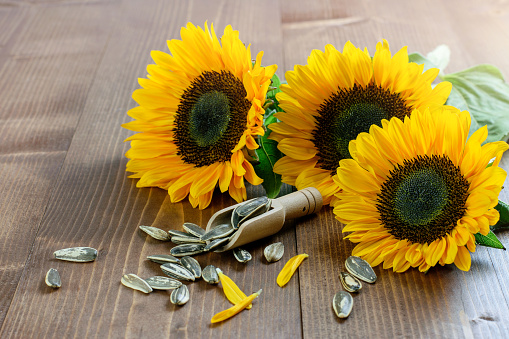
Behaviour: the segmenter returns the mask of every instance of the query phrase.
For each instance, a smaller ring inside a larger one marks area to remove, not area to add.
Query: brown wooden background
[[[264,288],[253,308],[222,324],[210,326],[211,315],[230,306],[219,287],[199,282],[190,285],[191,301],[181,308],[170,304],[168,294],[161,291],[146,295],[119,285],[123,273],[135,273],[145,277],[160,273],[157,265],[146,261],[146,255],[168,252],[169,245],[148,238],[136,228],[141,224],[180,229],[184,220],[204,225],[213,213],[233,202],[227,195],[215,195],[212,206],[204,211],[193,210],[188,202],[171,204],[165,191],[158,189],[136,189],[134,180],[126,179],[124,154],[130,146],[122,141],[131,133],[119,127],[130,119],[125,112],[136,105],[130,95],[138,87],[136,78],[145,76],[151,49],[166,50],[166,39],[178,38],[180,27],[190,21],[202,26],[205,20],[214,23],[219,33],[228,24],[239,30],[243,41],[252,44],[252,51],[265,50],[264,64],[278,63],[280,76],[297,64],[304,64],[311,50],[331,43],[340,48],[348,40],[373,52],[375,43],[386,37],[394,51],[407,44],[410,51],[428,52],[439,44],[448,44],[453,52],[449,72],[482,63],[493,63],[509,77],[509,4],[504,1],[430,1],[266,0],[256,1],[80,0],[0,1],[0,337],[7,338],[127,337],[132,338],[333,338],[400,337],[492,338],[509,337],[509,253],[480,247],[473,256],[472,270],[465,273],[451,266],[433,269],[426,275],[414,271],[398,274],[376,268],[380,281],[363,288],[347,321],[336,318],[331,306],[332,296],[341,289],[338,274],[353,245],[341,237],[340,226],[329,207],[322,210],[319,215],[300,220],[283,233],[247,246],[255,258],[246,265],[237,263],[230,255],[208,254],[197,257],[202,265],[214,264],[222,268],[247,293]],[[55,249],[82,245],[95,247],[101,252],[95,263],[76,264],[52,260]],[[304,251],[311,256],[283,290],[274,281],[287,258]],[[268,266],[261,257],[264,246],[282,240],[287,248],[283,260]],[[55,291],[44,285],[44,275],[51,266],[60,270],[64,286]],[[249,188],[249,198],[264,193],[258,188]],[[500,233],[501,240],[509,246],[509,232]],[[501,193],[501,200],[509,201],[509,187]],[[509,162],[506,154],[502,165],[508,170]]]

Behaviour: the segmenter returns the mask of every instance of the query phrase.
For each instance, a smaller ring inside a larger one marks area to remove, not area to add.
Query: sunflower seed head
[[[152,289],[165,290],[175,289],[181,286],[183,284],[179,281],[168,277],[162,276],[155,276],[145,279],[145,281],[149,284]]]
[[[185,256],[181,258],[181,265],[183,266],[194,275],[195,278],[198,279],[202,276],[202,272],[201,267],[198,261],[195,259],[189,256]]]
[[[187,232],[197,237],[201,237],[204,233],[205,235],[205,230],[199,226],[193,223],[192,223],[187,222],[183,224],[183,229]]]
[[[351,312],[353,305],[353,299],[351,295],[347,292],[343,291],[337,292],[333,299],[333,307],[336,314],[339,318],[344,318],[348,317]]]
[[[139,226],[140,230],[141,230],[153,238],[157,240],[164,241],[169,241],[170,239],[170,235],[165,231],[156,227],[148,226]]]
[[[267,261],[270,262],[275,262],[281,259],[284,254],[284,245],[280,242],[278,242],[267,246],[264,250],[264,255]]]
[[[345,260],[345,267],[348,272],[357,278],[361,280],[369,283],[373,283],[377,280],[377,276],[372,268],[369,263],[359,257],[355,256],[351,256]]]
[[[52,268],[50,268],[47,273],[45,279],[46,284],[50,287],[54,288],[58,288],[61,287],[61,279],[59,274],[57,270]]]
[[[170,298],[171,303],[175,304],[176,305],[183,305],[189,301],[189,291],[186,285],[181,285],[180,287],[172,291]]]
[[[94,261],[97,257],[97,250],[93,248],[87,247],[75,247],[73,248],[68,248],[59,250],[54,252],[54,257],[61,260],[77,262],[87,262]]]
[[[209,265],[205,267],[202,272],[202,276],[203,280],[207,282],[209,284],[218,284],[219,282],[219,277],[217,272],[215,266],[211,265]]]
[[[340,272],[339,276],[342,284],[346,291],[351,292],[358,292],[362,287],[362,285],[360,281],[348,272]]]
[[[238,247],[233,249],[233,253],[236,260],[242,263],[245,263],[251,260],[252,258],[251,254],[247,251],[241,248]]]
[[[156,263],[162,264],[169,263],[180,263],[180,260],[177,258],[171,255],[151,255],[146,258]]]
[[[210,241],[215,239],[222,238],[226,237],[235,231],[235,230],[232,225],[228,224],[221,224],[206,232],[201,238],[201,240],[206,241]]]
[[[184,267],[180,265],[173,263],[167,263],[160,266],[163,272],[167,275],[174,279],[190,281],[195,281],[195,275]]]
[[[190,256],[204,252],[205,246],[207,245],[203,244],[183,244],[173,247],[170,251],[171,255],[177,257]]]
[[[153,291],[151,287],[146,281],[134,274],[127,274],[122,277],[121,282],[124,286],[140,291],[144,293],[149,293]]]

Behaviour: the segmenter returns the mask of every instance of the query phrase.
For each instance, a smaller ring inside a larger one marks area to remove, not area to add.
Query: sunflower
[[[245,179],[254,186],[263,182],[255,173],[253,167],[248,160],[250,152],[258,147],[254,137],[264,134],[263,121],[265,96],[276,66],[261,67],[262,51],[253,62],[251,58],[250,46],[245,46],[230,25],[226,27],[220,43],[211,24],[209,29],[206,22],[204,29],[189,23],[181,31],[181,40],[167,41],[171,55],[155,50],[150,54],[156,63],[147,67],[148,79],[138,79],[143,88],[134,91],[133,98],[139,105],[127,113],[136,120],[122,125],[126,129],[139,132],[126,140],[131,142],[131,149],[125,154],[130,160],[127,165],[127,171],[134,172],[130,177],[139,179],[137,187],[156,186],[167,190],[172,202],[178,202],[188,196],[193,207],[205,208],[209,205],[216,185],[223,192],[227,191],[238,203],[246,198]]]
[[[288,85],[281,85],[282,92],[277,95],[280,106],[285,112],[277,113],[276,117],[281,121],[269,126],[272,131],[271,138],[279,142],[278,148],[286,155],[275,164],[274,171],[282,175],[282,181],[300,189],[313,186],[321,192],[326,204],[330,203],[338,189],[332,179],[340,160],[350,158],[348,147],[349,141],[355,139],[359,133],[368,131],[372,124],[381,126],[381,120],[396,117],[401,119],[411,114],[412,110],[443,105],[451,91],[451,83],[442,82],[432,88],[431,84],[438,74],[439,69],[430,69],[423,73],[423,65],[409,62],[406,46],[392,57],[386,40],[376,45],[376,51],[372,60],[367,50],[362,51],[350,42],[346,42],[342,54],[331,45],[325,46],[325,52],[314,50],[308,58],[308,64],[304,66],[296,65],[293,71],[288,71],[285,75]]]
[[[353,158],[341,160],[334,180],[341,189],[336,195],[339,200],[334,209],[337,219],[345,224],[342,232],[353,232],[346,237],[357,244],[352,253],[363,258],[373,266],[383,263],[383,269],[392,268],[396,272],[402,272],[411,267],[418,267],[420,271],[426,271],[438,263],[442,265],[454,263],[461,270],[469,270],[471,263],[470,253],[475,251],[475,234],[479,232],[485,236],[500,217],[495,207],[507,173],[499,165],[502,153],[509,148],[506,142],[493,142],[482,145],[488,135],[486,126],[478,130],[467,140],[470,126],[470,114],[447,106],[436,109],[416,110],[403,121],[398,118],[382,121],[382,127],[372,126],[368,133],[361,133],[356,140],[350,142],[349,151]]]

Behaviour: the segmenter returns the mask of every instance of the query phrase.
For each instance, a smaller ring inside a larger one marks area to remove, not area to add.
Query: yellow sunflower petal
[[[277,284],[281,287],[285,286],[289,281],[297,269],[305,258],[309,257],[309,255],[307,254],[300,254],[295,256],[288,260],[288,261],[278,275],[277,280]]]
[[[248,305],[251,305],[251,302],[261,294],[262,290],[258,290],[260,291],[256,292],[249,296],[245,298],[240,302],[234,306],[224,311],[218,313],[212,317],[211,322],[211,323],[215,323],[223,321],[228,319],[239,313],[239,312],[248,307]]]
[[[467,248],[463,246],[459,246],[461,247],[458,247],[458,252],[454,261],[454,263],[460,270],[467,271],[470,269],[471,263],[471,257],[469,252]]]

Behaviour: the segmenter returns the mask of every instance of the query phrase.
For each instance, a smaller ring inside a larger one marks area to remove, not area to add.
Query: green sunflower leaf
[[[504,202],[499,200],[499,201],[498,205],[494,208],[500,213],[500,217],[498,222],[494,225],[489,228],[493,231],[497,231],[507,229],[509,229],[509,206],[508,204]]]
[[[487,125],[489,134],[488,135],[487,142],[502,140],[507,140],[509,136],[509,86],[505,81],[499,69],[492,65],[488,65],[484,64],[473,67],[463,71],[442,76],[442,80],[451,82],[454,88],[463,98],[471,114],[481,126]]]
[[[281,82],[277,74],[273,74],[275,75],[271,78],[271,84],[270,86],[274,89],[270,89],[267,93],[266,98],[269,100],[273,100],[274,102],[278,102],[277,101],[275,98],[277,93],[281,92],[280,88]]]
[[[489,247],[506,250],[506,249],[496,236],[491,230],[486,236],[485,236],[480,233],[475,234],[475,240],[478,245]]]
[[[281,175],[274,173],[273,169],[274,165],[283,155],[277,147],[277,141],[268,139],[271,132],[271,130],[267,127],[264,135],[259,140],[260,147],[255,150],[259,158],[259,163],[254,168],[257,175],[264,180],[262,184],[269,198],[275,198],[279,193],[281,186]],[[268,108],[266,111],[266,116],[264,120],[264,125],[266,126],[273,122],[277,122],[277,119],[274,115],[277,109]]]

